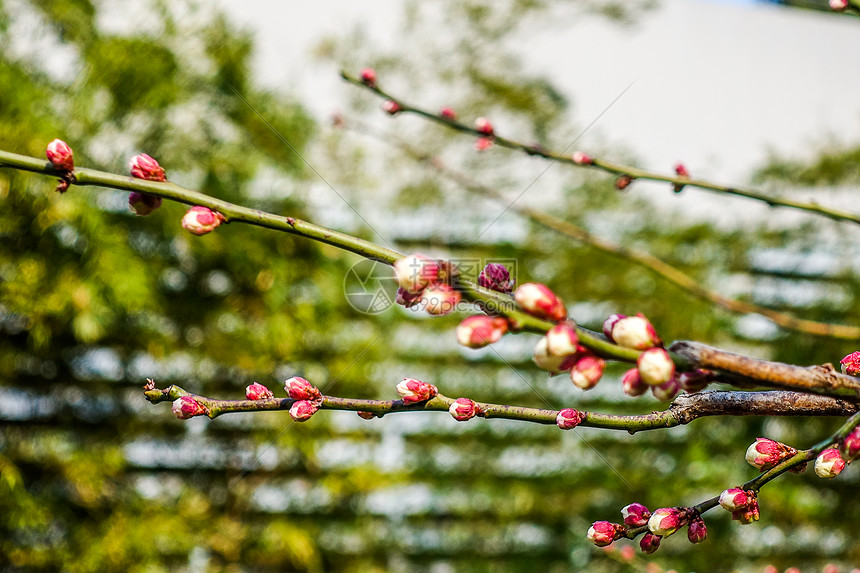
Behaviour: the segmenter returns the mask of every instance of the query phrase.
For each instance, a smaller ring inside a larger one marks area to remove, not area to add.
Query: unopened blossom
[[[664,401],[670,401],[680,392],[681,388],[678,382],[678,378],[674,376],[666,382],[660,385],[650,387],[652,394],[657,400]]]
[[[572,154],[571,158],[574,163],[578,165],[589,165],[593,164],[593,158],[587,154],[580,151],[576,151]]]
[[[457,118],[456,112],[451,108],[446,106],[441,109],[439,113],[440,117],[452,121],[456,120]]]
[[[422,294],[421,301],[425,309],[429,314],[436,315],[444,315],[453,311],[462,298],[461,293],[449,285],[445,284],[436,284],[425,288]]]
[[[186,419],[200,415],[207,414],[206,408],[192,397],[190,396],[182,396],[173,402],[172,407],[172,411],[178,419]]]
[[[759,520],[760,516],[759,506],[757,502],[754,498],[748,505],[732,512],[732,519],[737,521],[742,524],[750,524]]]
[[[366,85],[371,87],[375,87],[377,78],[375,70],[372,68],[368,67],[364,68],[360,71],[360,78],[362,82]]]
[[[617,177],[615,181],[615,187],[619,190],[624,190],[630,185],[633,180],[631,176],[624,174]]]
[[[436,396],[438,392],[437,388],[433,385],[414,378],[404,378],[401,382],[397,384],[396,389],[403,402],[408,404],[421,402],[429,400]]]
[[[456,336],[459,343],[464,346],[471,348],[481,348],[498,341],[509,330],[508,321],[502,317],[494,317],[483,315],[476,315],[465,318],[456,328]]]
[[[159,208],[162,204],[162,198],[152,194],[134,191],[129,194],[128,201],[129,207],[131,211],[140,216],[147,216]]]
[[[651,386],[658,386],[669,382],[675,374],[675,365],[667,350],[661,347],[654,347],[648,349],[641,353],[637,360],[637,366],[642,381]]]
[[[307,400],[298,400],[289,408],[289,414],[294,421],[299,422],[304,422],[311,418],[319,409],[319,403]]]
[[[841,12],[846,10],[849,6],[849,0],[829,0],[829,5],[832,10]]]
[[[195,235],[201,236],[209,233],[216,229],[225,220],[222,215],[206,207],[200,206],[192,206],[183,217],[181,223],[181,227]]]
[[[689,393],[693,393],[698,392],[706,388],[714,379],[714,375],[712,371],[701,369],[694,370],[681,373],[678,377],[678,382],[681,388]]]
[[[840,452],[843,458],[844,459],[849,462],[860,456],[860,426],[853,429],[844,439],[840,445]]]
[[[840,361],[842,372],[845,374],[853,376],[860,376],[860,351],[856,351],[847,355]]]
[[[395,303],[408,309],[420,303],[422,292],[414,293],[410,293],[399,286],[395,298]]]
[[[394,115],[398,113],[402,110],[401,106],[396,102],[392,100],[386,100],[382,102],[381,107],[384,111],[390,115]]]
[[[604,334],[609,340],[613,340],[612,334],[612,330],[617,322],[618,322],[622,319],[627,318],[627,316],[623,314],[617,313],[609,316],[604,321],[602,329]]]
[[[303,377],[295,376],[286,380],[283,387],[291,399],[298,400],[318,401],[322,396],[320,390]]]
[[[643,350],[656,346],[662,345],[662,341],[650,321],[641,314],[635,316],[611,315],[604,324],[604,333],[608,322],[610,327],[607,337],[621,347]]]
[[[399,286],[408,293],[413,294],[419,293],[429,285],[440,280],[441,265],[439,261],[420,254],[414,254],[402,258],[396,261],[393,265],[394,270]]]
[[[653,534],[665,537],[672,534],[685,524],[681,511],[677,508],[659,508],[653,512],[648,522],[648,528]]]
[[[552,355],[564,357],[576,354],[580,349],[578,336],[574,325],[570,321],[557,324],[546,333],[545,336],[547,343],[547,352]]]
[[[648,390],[649,386],[642,381],[637,368],[631,368],[621,378],[623,392],[628,395],[635,397],[643,395]]]
[[[692,543],[699,543],[705,540],[707,536],[707,529],[706,525],[701,517],[696,517],[691,522],[688,528],[687,536],[689,541]]]
[[[767,471],[786,458],[797,453],[795,449],[776,441],[765,438],[756,438],[756,441],[748,447],[745,458],[748,463],[762,471]]]
[[[487,136],[492,136],[494,133],[494,128],[491,122],[487,118],[483,117],[480,117],[475,120],[475,130],[481,134]]]
[[[165,171],[155,159],[146,154],[140,154],[131,158],[129,165],[129,169],[133,177],[146,180],[153,181],[162,182],[166,181]]]
[[[494,143],[493,137],[479,137],[475,142],[475,149],[478,151],[484,151],[492,147]]]
[[[745,507],[755,498],[752,495],[740,488],[730,488],[723,491],[719,498],[719,503],[721,507],[728,511],[732,512]]]
[[[73,151],[67,143],[59,139],[55,139],[47,145],[46,152],[46,156],[48,160],[57,171],[66,172],[71,172],[74,168],[74,164]]]
[[[583,390],[588,390],[595,387],[602,377],[605,367],[605,360],[589,352],[579,357],[579,358],[570,370],[570,377],[573,384]]]
[[[506,293],[512,292],[515,281],[511,278],[510,272],[504,265],[497,263],[488,263],[482,270],[478,278],[478,284],[482,287],[499,292]]]
[[[542,337],[538,341],[535,346],[532,359],[538,367],[549,372],[556,373],[567,370],[572,367],[577,359],[577,355],[567,356],[559,356],[548,353],[546,337]]]
[[[690,174],[686,167],[683,163],[677,163],[675,166],[675,172],[678,177],[684,179],[690,179]],[[672,185],[674,192],[678,193],[682,191],[685,185],[676,183]]]
[[[567,408],[560,410],[556,417],[556,425],[563,430],[567,430],[572,429],[579,425],[583,420],[583,414],[576,410],[571,408]]]
[[[449,408],[449,412],[456,421],[467,421],[480,413],[480,409],[474,401],[468,398],[461,397],[454,401]]]
[[[644,504],[634,502],[621,509],[624,524],[631,527],[639,527],[647,524],[652,514]]]
[[[613,523],[606,521],[597,521],[592,524],[587,533],[587,539],[599,547],[604,547],[609,545],[614,541],[622,536],[625,530],[622,525]]]
[[[838,450],[834,448],[829,448],[824,450],[817,456],[814,467],[816,474],[822,478],[832,478],[837,476],[844,469],[846,462],[842,458]]]
[[[567,310],[560,298],[547,286],[539,283],[525,283],[515,290],[513,294],[514,298],[520,307],[530,314],[556,322],[564,319],[567,315]]]
[[[245,395],[248,400],[258,400],[272,398],[274,394],[264,385],[255,382],[246,387]]]
[[[649,532],[647,532],[642,537],[639,544],[641,549],[643,553],[647,554],[651,554],[655,552],[659,548],[662,537]]]

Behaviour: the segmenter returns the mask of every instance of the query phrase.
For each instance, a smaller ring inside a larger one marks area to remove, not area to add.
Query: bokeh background
[[[477,154],[472,139],[409,117],[387,117],[373,96],[338,80],[338,70],[374,66],[384,87],[430,110],[452,105],[463,119],[490,116],[500,132],[558,150],[571,147],[666,172],[682,159],[693,174],[852,210],[860,178],[860,127],[858,18],[825,12],[826,2],[785,3],[664,1],[326,2],[275,7],[263,1],[0,1],[0,149],[39,157],[55,136],[70,142],[78,165],[124,173],[130,156],[144,151],[160,160],[170,180],[231,201],[319,222],[396,248],[481,261],[514,261],[517,281],[545,281],[563,297],[576,321],[596,330],[610,312],[647,313],[665,339],[695,339],[761,357],[802,364],[839,361],[855,344],[783,332],[763,318],[720,311],[623,259],[613,258],[519,217],[499,202],[475,195],[403,152],[408,145],[512,199],[563,217],[598,235],[656,254],[719,292],[819,320],[855,324],[860,304],[860,242],[853,226],[691,189],[677,196],[666,186],[638,183],[619,194],[610,178],[496,148]],[[565,376],[548,377],[530,363],[534,335],[507,337],[490,352],[458,348],[452,330],[462,315],[433,319],[395,307],[367,314],[350,305],[350,270],[360,258],[307,240],[232,224],[200,239],[180,231],[181,205],[167,204],[145,219],[129,213],[123,192],[79,187],[58,196],[50,179],[4,169],[0,171],[0,563],[2,571],[762,571],[766,565],[817,572],[830,563],[845,571],[860,562],[856,467],[825,483],[814,475],[786,476],[762,491],[760,522],[742,528],[721,511],[708,513],[709,540],[694,547],[680,534],[665,541],[657,554],[628,561],[588,544],[584,533],[594,520],[618,520],[620,507],[637,500],[651,507],[697,503],[754,475],[742,456],[749,442],[762,434],[805,448],[838,427],[839,420],[775,418],[700,419],[686,427],[635,435],[579,428],[573,432],[497,420],[457,423],[445,414],[398,414],[367,422],[347,412],[321,412],[306,424],[291,424],[284,412],[177,421],[167,405],[149,405],[139,389],[147,377],[214,397],[238,397],[252,380],[279,390],[285,378],[300,374],[334,395],[392,399],[396,382],[407,375],[435,383],[446,395],[530,406],[638,413],[666,407],[649,397],[633,400],[620,393],[617,364],[594,391],[578,392]]]

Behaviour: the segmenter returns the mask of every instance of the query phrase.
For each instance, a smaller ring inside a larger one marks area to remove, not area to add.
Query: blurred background
[[[170,180],[227,200],[321,223],[403,251],[510,264],[518,282],[544,281],[563,297],[577,322],[597,330],[608,313],[646,313],[665,340],[694,339],[760,357],[802,364],[838,361],[858,344],[783,331],[762,317],[721,311],[623,258],[613,257],[506,210],[511,201],[561,217],[597,235],[659,256],[717,292],[808,318],[855,325],[860,305],[860,240],[852,225],[697,190],[636,182],[620,194],[609,177],[494,147],[479,154],[470,138],[411,117],[384,114],[378,97],[340,81],[338,71],[373,66],[383,88],[431,111],[451,105],[466,123],[486,115],[503,135],[556,150],[575,149],[667,173],[682,160],[693,175],[853,210],[860,177],[860,86],[858,19],[828,12],[826,2],[568,1],[323,2],[276,6],[259,0],[183,1],[0,1],[0,149],[40,157],[55,136],[70,142],[78,165],[124,174],[129,157],[144,151],[161,161]],[[168,203],[147,218],[129,213],[126,193],[84,186],[58,196],[50,178],[3,169],[0,180],[0,571],[42,571],[761,571],[768,565],[820,572],[829,563],[846,572],[859,561],[855,467],[826,483],[811,473],[785,476],[761,492],[761,521],[741,527],[725,512],[708,512],[709,539],[694,547],[679,533],[650,557],[596,549],[584,537],[593,520],[620,520],[619,508],[634,501],[655,507],[697,503],[755,475],[742,456],[757,435],[807,447],[837,428],[839,419],[703,418],[683,428],[637,434],[579,429],[569,432],[499,419],[458,424],[445,414],[397,414],[366,422],[349,412],[321,412],[306,424],[292,424],[284,412],[236,415],[177,421],[167,405],[147,404],[140,389],[146,377],[212,397],[241,398],[246,385],[257,380],[283,395],[283,379],[300,374],[333,395],[391,399],[397,382],[406,375],[433,382],[447,395],[508,404],[634,414],[667,407],[652,398],[629,399],[619,391],[620,365],[610,365],[602,383],[587,394],[536,369],[530,359],[535,335],[510,336],[486,352],[458,348],[452,330],[464,315],[432,319],[396,306],[356,308],[355,255],[297,238],[233,224],[199,239],[179,229],[184,207]],[[508,199],[476,194],[413,154],[417,151]]]

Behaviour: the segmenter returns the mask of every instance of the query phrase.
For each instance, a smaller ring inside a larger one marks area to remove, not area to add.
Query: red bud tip
[[[225,219],[221,214],[213,211],[207,207],[199,206],[194,206],[189,209],[183,217],[181,223],[181,227],[195,235],[201,236],[209,233],[217,228]]]
[[[849,0],[829,0],[829,5],[832,10],[840,12],[847,10],[849,6]]]
[[[453,402],[449,408],[449,412],[456,421],[466,421],[481,413],[480,409],[476,403],[468,398],[458,398]]]
[[[273,397],[273,393],[265,386],[256,382],[246,387],[246,399],[251,400],[259,400],[271,398]]]
[[[587,154],[580,151],[575,151],[571,157],[573,162],[578,165],[593,165],[593,158]]]
[[[59,139],[55,139],[48,144],[46,150],[46,156],[48,160],[57,171],[70,172],[74,169],[74,162],[72,149],[63,141]]]
[[[413,294],[419,294],[429,285],[441,280],[440,274],[441,268],[439,261],[420,254],[413,254],[397,260],[393,265],[394,271],[399,285],[406,293]]]
[[[162,204],[162,198],[154,195],[135,191],[129,194],[128,203],[131,211],[140,216],[147,216],[159,208]]]
[[[624,190],[632,183],[633,179],[630,175],[620,175],[615,182],[615,187],[619,190]]]
[[[651,554],[657,551],[661,543],[662,537],[653,534],[649,532],[641,537],[640,544],[640,548],[644,554]]]
[[[563,430],[569,430],[578,426],[584,419],[584,415],[580,412],[571,408],[567,408],[559,411],[556,417],[556,425]]]
[[[573,384],[583,390],[588,390],[594,388],[600,380],[603,374],[605,367],[605,360],[589,352],[579,358],[570,371],[570,377]]]
[[[840,361],[841,367],[843,373],[852,376],[860,376],[860,350],[847,355]]]
[[[496,263],[488,263],[482,270],[478,278],[478,284],[483,287],[499,292],[506,293],[512,292],[515,280],[510,277],[510,272],[504,265]]]
[[[175,416],[179,419],[188,419],[195,416],[207,414],[207,410],[203,405],[198,402],[191,396],[182,396],[173,402],[172,409]]]
[[[291,399],[298,400],[319,401],[322,396],[320,391],[307,380],[301,377],[295,376],[285,381],[284,386],[285,390]]]
[[[464,319],[458,326],[456,330],[457,341],[462,345],[471,348],[481,348],[498,341],[508,330],[508,323],[506,319],[501,317],[493,317],[482,315],[475,315]]]
[[[746,507],[749,503],[755,499],[752,492],[747,492],[740,488],[730,488],[722,492],[719,498],[719,503],[721,507],[728,511],[733,512]]]
[[[484,151],[492,147],[494,143],[493,139],[490,137],[482,137],[477,139],[475,143],[475,149],[478,151]]]
[[[362,82],[366,85],[371,87],[375,87],[377,78],[375,70],[372,68],[366,67],[368,68],[363,68],[360,72],[360,78]]]
[[[654,511],[648,522],[648,527],[653,534],[665,537],[672,534],[686,523],[681,511],[677,508],[661,508]]]
[[[707,537],[707,528],[702,518],[697,516],[690,524],[688,530],[687,535],[690,542],[695,544],[704,541]]]
[[[592,524],[587,533],[587,539],[599,547],[604,547],[609,545],[614,541],[622,537],[625,531],[624,526],[606,521],[599,521]]]
[[[446,106],[441,109],[439,113],[440,117],[450,121],[454,121],[458,118],[455,112],[452,108]]]
[[[155,159],[146,154],[140,154],[132,158],[129,163],[129,167],[132,177],[153,181],[162,182],[166,181],[165,171]]]
[[[392,100],[386,100],[381,104],[382,110],[390,115],[394,115],[398,113],[402,110],[401,106],[396,102]]]
[[[437,316],[444,315],[449,313],[456,309],[457,304],[461,301],[462,297],[461,293],[450,286],[446,284],[438,284],[427,287],[422,294],[421,301],[424,305],[424,308],[429,314]]]
[[[680,177],[685,178],[689,178],[690,176],[689,172],[683,163],[677,163],[675,167],[675,173]]]
[[[566,318],[567,314],[567,310],[560,298],[553,293],[547,286],[539,283],[525,283],[515,290],[513,294],[515,300],[522,309],[530,314],[556,322],[560,321]]]
[[[674,375],[666,383],[659,385],[650,387],[652,394],[657,400],[664,401],[670,401],[680,392],[681,388],[678,382],[678,378]]]
[[[480,117],[475,120],[475,130],[479,133],[486,136],[490,136],[494,135],[494,128],[491,122],[487,118],[483,117]]]
[[[637,368],[629,369],[621,378],[623,392],[629,396],[636,397],[641,396],[648,390],[649,386],[642,381]]]
[[[299,400],[294,402],[289,411],[289,414],[294,421],[299,422],[304,422],[311,418],[319,409],[319,405],[315,402],[304,400]]]
[[[432,399],[438,394],[438,390],[434,385],[412,378],[406,378],[396,385],[396,389],[402,400],[406,404],[422,402]]]
[[[846,462],[842,458],[838,450],[834,448],[830,448],[824,450],[817,456],[814,467],[816,474],[822,478],[834,478],[844,469]]]
[[[840,452],[843,458],[844,459],[849,462],[860,456],[860,426],[853,429],[840,444]]]
[[[611,315],[604,323],[604,332],[610,340],[623,347],[644,350],[656,346],[662,346],[662,341],[649,320],[640,314],[635,316]]]
[[[630,527],[639,527],[647,524],[651,516],[651,512],[642,503],[632,503],[621,509],[624,524]]]
[[[797,453],[794,448],[773,440],[764,438],[756,438],[756,441],[748,447],[745,458],[748,463],[762,471],[767,471],[784,459]]]

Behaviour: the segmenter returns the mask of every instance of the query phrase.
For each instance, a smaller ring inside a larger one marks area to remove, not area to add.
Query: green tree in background
[[[403,376],[433,381],[451,395],[542,408],[575,407],[623,415],[664,409],[656,400],[626,400],[615,382],[626,368],[611,364],[601,385],[587,394],[533,367],[531,334],[505,338],[499,355],[458,350],[452,332],[462,315],[429,320],[395,307],[377,314],[362,313],[344,296],[346,276],[360,257],[296,237],[235,224],[198,239],[179,229],[182,207],[168,201],[148,218],[130,213],[124,192],[78,186],[59,196],[47,178],[3,168],[0,182],[0,569],[41,571],[383,571],[644,570],[647,561],[675,570],[760,570],[767,564],[813,568],[860,561],[853,533],[855,470],[828,482],[808,474],[783,478],[762,493],[762,521],[742,528],[723,515],[708,519],[710,540],[695,546],[673,537],[654,555],[626,560],[594,548],[584,537],[592,521],[615,518],[620,507],[637,500],[654,507],[697,502],[751,476],[741,452],[758,435],[800,444],[828,435],[843,421],[824,418],[709,418],[672,430],[626,434],[580,428],[573,432],[503,420],[459,424],[442,414],[403,414],[367,422],[348,412],[325,412],[298,426],[281,414],[262,413],[180,422],[166,408],[148,405],[139,390],[146,377],[208,396],[238,399],[253,380],[276,389],[291,375],[304,376],[333,395],[388,399]],[[800,365],[833,361],[855,349],[852,343],[770,328],[762,331],[634,265],[509,212],[494,224],[499,204],[470,194],[403,150],[406,143],[493,189],[518,194],[534,177],[536,160],[502,147],[477,155],[471,138],[377,111],[378,100],[361,90],[345,92],[344,130],[314,124],[296,100],[262,88],[250,71],[253,40],[215,10],[193,3],[135,3],[134,26],[116,26],[116,5],[80,1],[0,3],[0,148],[41,158],[46,144],[57,136],[73,144],[77,165],[122,174],[130,157],[143,151],[159,159],[171,181],[234,203],[323,223],[382,244],[459,259],[516,261],[516,280],[551,284],[582,325],[597,330],[611,312],[645,312],[666,339],[701,340]],[[536,190],[555,215],[623,244],[640,246],[716,290],[738,281],[749,287],[740,297],[813,320],[850,324],[860,301],[857,271],[849,265],[820,268],[807,263],[819,255],[849,261],[857,243],[832,222],[809,217],[790,229],[768,220],[757,229],[715,229],[633,194],[621,195],[607,176],[564,167],[548,173]],[[548,79],[529,72],[508,42],[520,23],[558,16],[547,2],[447,2],[441,10],[411,3],[399,54],[384,52],[360,32],[322,43],[320,57],[353,71],[372,64],[387,85],[427,106],[451,105],[464,117],[502,118],[517,137],[561,150],[585,120]],[[775,159],[760,178],[795,185],[856,185],[855,150],[839,149],[807,165]],[[562,11],[571,21],[600,14],[630,24],[650,3],[578,2]],[[783,295],[794,286],[813,293],[805,299]],[[774,266],[775,252],[789,262]]]

